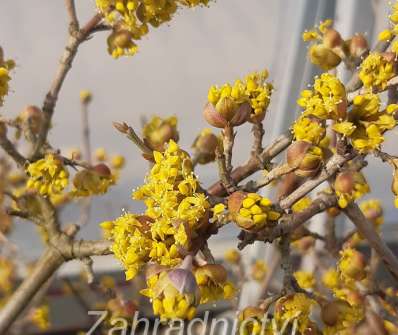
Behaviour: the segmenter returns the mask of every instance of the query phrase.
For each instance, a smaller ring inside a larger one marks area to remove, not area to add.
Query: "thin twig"
[[[42,109],[43,113],[43,122],[36,142],[33,151],[30,156],[30,157],[34,159],[38,157],[43,146],[46,142],[48,133],[51,126],[51,122],[55,107],[57,102],[58,96],[67,75],[72,66],[72,63],[76,55],[78,48],[82,42],[84,42],[92,30],[102,19],[102,15],[98,13],[94,17],[90,19],[84,27],[75,33],[70,34],[64,53],[61,58],[59,67],[58,68],[55,77],[52,82],[51,86],[45,98]]]

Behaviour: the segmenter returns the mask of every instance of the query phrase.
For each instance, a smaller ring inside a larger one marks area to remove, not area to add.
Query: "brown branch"
[[[0,137],[0,145],[3,149],[19,166],[23,167],[27,161],[27,159],[20,154],[13,143],[12,143],[5,135]]]
[[[230,173],[229,173],[226,165],[226,161],[224,152],[219,148],[217,148],[216,151],[216,160],[218,168],[218,171],[219,177],[224,188],[227,192],[229,194],[233,193],[235,191],[235,187],[233,179],[231,177]]]
[[[110,241],[102,240],[95,241],[85,240],[78,241],[74,241],[71,246],[72,250],[71,252],[74,258],[82,258],[92,256],[98,256],[112,254],[111,247],[112,243]]]
[[[258,157],[261,153],[263,150],[262,144],[263,138],[265,132],[264,130],[263,123],[260,121],[256,122],[254,122],[252,127],[252,131],[254,138],[252,149],[252,153],[251,151],[252,156]]]
[[[79,24],[76,12],[75,3],[75,1],[73,0],[65,0],[65,4],[69,18],[70,22],[70,32],[72,33],[79,30]]]
[[[368,220],[366,218],[356,203],[351,203],[342,211],[347,215],[357,228],[359,233],[364,237],[365,237],[370,245],[377,253],[386,265],[391,274],[398,280],[398,259],[393,253],[390,249],[380,237],[378,233],[376,232],[372,223]]]
[[[347,156],[343,156],[336,154],[330,158],[325,167],[320,174],[316,177],[305,182],[293,192],[284,199],[280,201],[280,207],[285,210],[289,208],[296,202],[313,190],[319,185],[331,177],[337,172],[338,172],[343,165],[353,157]]]
[[[248,182],[244,188],[246,191],[251,192],[257,192],[260,188],[264,187],[274,181],[283,176],[292,172],[296,169],[296,167],[292,167],[287,164],[282,164],[274,168],[267,174],[257,181],[252,181]]]
[[[19,315],[25,308],[30,300],[34,297],[36,293],[58,269],[63,264],[64,260],[61,254],[55,249],[52,248],[47,250],[39,260],[30,274],[26,278],[9,299],[4,307],[0,311],[0,334],[6,334],[9,328]]]
[[[33,159],[37,158],[44,144],[46,143],[48,132],[51,126],[51,121],[57,101],[59,93],[66,77],[71,67],[79,46],[88,36],[94,27],[102,20],[102,16],[98,13],[91,19],[87,23],[82,29],[70,35],[63,55],[62,55],[59,66],[50,88],[45,98],[42,109],[43,113],[43,120],[41,128],[31,156]]]
[[[151,157],[153,156],[153,152],[151,148],[139,137],[133,128],[124,122],[123,123],[113,122],[113,124],[114,128],[118,130],[121,133],[126,135],[128,139],[132,141],[142,152],[143,154],[148,156]]]
[[[260,156],[260,160],[256,158],[252,157],[244,164],[238,167],[232,171],[231,175],[232,179],[236,185],[241,181],[251,175],[255,172],[264,169],[264,165],[268,163],[276,156],[284,150],[289,146],[292,140],[292,135],[290,131],[288,131],[281,135],[273,142],[266,148],[263,151]],[[207,190],[210,195],[222,196],[226,195],[226,191],[220,180],[214,184]]]
[[[233,127],[229,125],[226,125],[222,132],[223,145],[226,171],[229,177],[232,171],[232,153],[234,142],[235,135],[233,129]]]
[[[333,195],[322,194],[305,209],[299,212],[284,215],[276,226],[267,228],[257,233],[246,233],[241,236],[242,242],[238,245],[238,249],[242,249],[249,244],[251,244],[255,241],[272,242],[276,239],[292,232],[317,214],[322,212],[326,209],[337,205],[337,198]]]

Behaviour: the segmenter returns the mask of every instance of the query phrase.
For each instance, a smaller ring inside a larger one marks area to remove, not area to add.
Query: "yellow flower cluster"
[[[366,276],[366,269],[365,271],[366,263],[363,254],[352,248],[344,248],[340,253],[340,259],[338,265],[339,272],[341,277],[345,282],[349,283],[353,281],[358,281],[363,280]]]
[[[390,28],[383,31],[379,33],[378,37],[379,41],[390,41],[395,37],[398,35],[398,3],[397,1],[392,5],[392,9],[390,17],[389,15],[390,23]],[[398,54],[398,41],[393,41],[391,46],[391,50],[396,54]]]
[[[302,293],[295,293],[281,298],[276,302],[274,318],[277,322],[281,328],[285,322],[293,322],[293,320],[297,320],[298,329],[300,333],[304,333],[308,328],[312,326],[312,322],[310,319],[310,314],[315,301],[309,298],[306,294]]]
[[[323,120],[329,119],[337,121],[341,119],[345,118],[347,106],[346,91],[344,86],[333,74],[324,73],[316,79],[312,90],[305,90],[301,92],[301,96],[297,101],[298,105],[304,109],[303,114],[305,116],[311,116]]]
[[[157,116],[153,116],[149,122],[144,125],[143,130],[143,137],[146,144],[153,150],[159,151],[163,151],[166,144],[171,140],[178,142],[179,136],[177,129],[177,117],[173,116],[163,119]]]
[[[249,306],[240,312],[238,317],[239,323],[239,330],[238,335],[272,335],[274,334],[272,321],[268,319],[266,313],[261,309],[257,307],[253,307]]]
[[[338,203],[339,207],[344,208],[351,202],[361,197],[365,194],[370,192],[369,186],[365,178],[361,172],[353,171],[345,171],[338,174],[335,181],[335,192],[338,198]]]
[[[381,54],[376,52],[372,52],[367,56],[361,64],[360,67],[359,77],[363,83],[364,87],[371,89],[373,88],[377,90],[386,88],[388,80],[395,76],[394,65],[393,61]]]
[[[49,329],[50,325],[49,318],[49,306],[47,305],[42,305],[42,306],[34,308],[31,313],[30,318],[31,322],[38,328],[43,331]]]
[[[146,179],[146,183],[133,193],[133,198],[137,200],[143,200],[147,208],[144,217],[131,214],[126,214],[112,222],[106,222],[102,224],[108,238],[113,240],[113,249],[117,258],[121,260],[126,270],[126,275],[128,279],[134,278],[138,271],[147,260],[166,266],[177,266],[181,261],[179,249],[188,250],[191,246],[191,241],[200,234],[200,229],[205,227],[208,223],[208,216],[210,205],[203,193],[197,192],[198,182],[193,173],[191,160],[187,153],[181,150],[175,142],[171,140],[163,154],[155,150],[154,155],[155,163]]]
[[[332,28],[331,29],[332,20],[328,19],[320,23],[319,27],[315,27],[314,29],[305,31],[302,36],[305,42],[314,42],[309,49],[309,57],[312,63],[327,71],[334,68],[339,65],[344,55],[342,47],[343,45],[343,41],[339,33]]]
[[[8,94],[9,88],[9,81],[11,80],[11,76],[10,78],[9,73],[15,66],[15,62],[12,60],[5,60],[3,50],[0,46],[0,106],[2,106],[4,101],[4,97]]]
[[[251,278],[256,281],[261,283],[262,282],[263,282],[266,277],[267,273],[268,273],[268,269],[267,265],[264,261],[260,260],[256,260],[252,266],[251,269]]]
[[[356,96],[353,101],[353,107],[351,111],[348,115],[347,121],[337,123],[332,127],[335,131],[344,135],[350,138],[353,147],[361,153],[365,153],[377,149],[384,140],[383,134],[386,130],[390,130],[396,126],[396,121],[392,114],[393,108],[386,108],[383,112],[380,108],[380,99],[378,95],[370,93],[368,94]]]
[[[225,269],[220,265],[216,264],[208,264],[202,266],[195,269],[194,273],[196,281],[199,287],[200,293],[200,303],[203,304],[223,299],[232,299],[235,293],[235,289],[232,283],[227,280],[227,273]]]
[[[122,263],[125,270],[127,280],[134,278],[149,259],[148,255],[152,246],[152,242],[146,217],[141,217],[131,214],[124,214],[115,220],[101,223],[105,238],[113,240],[113,243],[111,248],[116,258]]]
[[[335,300],[323,307],[322,314],[322,318],[326,325],[323,329],[322,334],[326,335],[345,334],[353,334],[352,327],[360,322],[364,317],[364,310],[363,306],[352,306],[347,302],[343,300]]]
[[[239,105],[249,103],[251,111],[249,121],[254,122],[262,121],[266,114],[273,88],[272,84],[266,82],[268,75],[268,71],[264,70],[259,72],[254,72],[246,76],[244,80],[236,80],[233,85],[227,83],[220,87],[215,86],[211,86],[208,93],[208,100],[215,108],[222,115],[229,121],[228,118],[233,118],[226,114],[234,114]]]
[[[59,158],[52,154],[47,154],[44,158],[37,161],[28,165],[27,170],[29,177],[27,184],[28,188],[37,190],[40,194],[45,195],[59,194],[68,185],[69,179],[69,173]]]
[[[76,197],[85,197],[93,195],[97,195],[106,193],[111,185],[115,184],[115,176],[111,172],[108,167],[104,164],[99,164],[91,168],[82,170],[76,173],[73,179],[73,184],[74,188],[71,192],[72,195]]]
[[[315,279],[313,273],[305,271],[296,271],[294,274],[294,276],[299,286],[303,289],[313,289],[315,285]]]
[[[125,55],[133,55],[137,52],[138,48],[135,42],[148,33],[149,29],[149,25],[156,28],[162,24],[171,20],[175,12],[181,7],[191,7],[208,4],[209,0],[112,0],[96,0],[97,7],[104,16],[106,20],[114,29],[108,40],[108,52],[115,58]]]
[[[148,288],[141,291],[141,293],[151,299],[154,312],[154,314],[159,316],[163,320],[180,318],[191,320],[196,314],[196,307],[199,302],[199,291],[195,279],[190,271],[182,269],[176,269],[169,271],[162,271],[158,273],[151,274],[147,279],[147,284]]]
[[[315,118],[305,117],[307,116],[302,116],[297,119],[293,125],[293,129],[292,129],[295,140],[300,141],[306,141],[316,145],[318,145],[325,136],[326,130],[324,124],[319,120]]]
[[[228,209],[232,215],[233,221],[237,223],[242,228],[248,230],[255,230],[260,229],[270,222],[274,222],[278,220],[281,214],[273,209],[271,200],[256,193],[246,193],[237,191],[229,197],[228,204]]]

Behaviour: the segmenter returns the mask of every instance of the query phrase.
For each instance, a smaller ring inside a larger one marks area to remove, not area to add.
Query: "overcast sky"
[[[81,47],[59,97],[50,138],[54,145],[65,148],[79,146],[80,138],[79,90],[90,89],[95,96],[90,111],[92,142],[97,147],[104,147],[110,152],[124,153],[129,163],[123,175],[123,183],[101,202],[112,203],[113,211],[102,204],[93,220],[110,219],[109,215],[115,216],[124,205],[130,204],[129,195],[131,189],[139,184],[146,172],[147,164],[142,160],[136,148],[112,128],[112,121],[125,121],[138,128],[142,114],[147,117],[156,114],[165,116],[174,114],[178,116],[182,145],[188,149],[198,131],[207,126],[201,116],[209,85],[231,81],[251,71],[267,68],[276,87],[275,100],[279,93],[280,81],[285,59],[293,38],[299,38],[299,33],[291,30],[297,19],[297,11],[304,1],[286,0],[218,0],[209,7],[181,11],[170,23],[150,32],[139,44],[140,50],[136,56],[114,60],[106,53],[106,33],[100,33]],[[66,40],[67,32],[67,20],[63,0],[40,0],[33,3],[22,0],[2,0],[0,7],[0,44],[4,49],[6,56],[16,60],[17,66],[11,85],[12,91],[8,97],[1,113],[7,116],[16,115],[27,104],[42,105],[43,99],[53,77]],[[397,212],[392,209],[392,197],[389,193],[390,170],[379,165],[371,171],[371,185],[377,195],[383,196],[389,209],[389,217],[394,218]],[[249,128],[245,126],[239,128],[235,159],[239,162],[246,159],[247,148],[250,143]],[[78,0],[78,17],[82,23],[95,13],[94,0]],[[201,178],[207,183],[211,180],[212,166],[198,171]],[[267,135],[272,128],[272,114],[266,118]],[[396,151],[396,132],[389,148]]]

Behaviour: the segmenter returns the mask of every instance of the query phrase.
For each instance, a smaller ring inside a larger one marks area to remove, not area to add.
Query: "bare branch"
[[[366,238],[370,245],[377,253],[386,265],[392,275],[398,280],[398,259],[380,237],[378,233],[375,230],[373,225],[364,215],[358,206],[354,203],[350,203],[343,211],[350,219],[354,223],[357,228],[359,233]]]
[[[62,255],[56,250],[51,248],[46,251],[36,264],[33,270],[29,275],[17,289],[5,305],[0,311],[0,334],[6,334],[8,329],[18,316],[25,308],[29,302],[46,282],[58,269],[64,262]]]
[[[281,135],[273,142],[262,152],[260,156],[260,160],[256,158],[251,157],[246,163],[238,167],[232,171],[231,176],[235,184],[237,184],[244,179],[248,177],[255,172],[260,170],[276,156],[284,150],[289,146],[292,140],[292,135],[290,131],[288,131]],[[210,195],[222,196],[227,193],[220,180],[214,184],[207,190]]]
[[[320,174],[316,177],[307,181],[299,187],[293,192],[284,199],[280,201],[280,207],[283,209],[288,209],[296,202],[313,190],[319,185],[331,177],[348,161],[353,157],[349,156],[343,156],[336,154],[328,161],[325,167]]]
[[[52,118],[59,94],[65,79],[71,67],[79,46],[87,37],[95,26],[102,20],[102,16],[100,14],[96,14],[92,19],[91,18],[82,29],[75,33],[70,35],[63,55],[61,56],[60,64],[52,83],[50,89],[47,94],[42,108],[43,114],[43,123],[32,153],[31,156],[34,160],[38,156],[42,148],[46,141]]]
[[[20,154],[13,143],[12,143],[5,135],[0,137],[0,145],[3,149],[19,166],[23,167],[24,165],[27,161],[27,159]]]
[[[79,27],[79,24],[76,12],[75,3],[75,1],[73,0],[65,0],[65,4],[69,18],[70,22],[70,32],[78,31]]]

